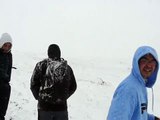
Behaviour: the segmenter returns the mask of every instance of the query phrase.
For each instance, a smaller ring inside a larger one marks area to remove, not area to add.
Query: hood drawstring
[[[154,93],[153,88],[151,88],[152,90],[152,112],[154,112]]]

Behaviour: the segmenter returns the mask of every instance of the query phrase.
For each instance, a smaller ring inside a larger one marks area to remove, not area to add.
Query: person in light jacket
[[[128,77],[123,80],[115,91],[111,104],[110,108],[108,113],[107,120],[160,120],[160,118],[148,113],[147,110],[148,106],[147,89],[145,88],[152,88],[156,81],[159,67],[159,63],[158,58],[156,51],[152,47],[148,46],[142,46],[137,49],[137,50],[134,55],[134,56],[132,64],[132,68],[131,72]]]

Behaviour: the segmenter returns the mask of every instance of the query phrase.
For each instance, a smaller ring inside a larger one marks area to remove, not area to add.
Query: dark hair
[[[48,48],[48,57],[56,60],[59,60],[61,56],[61,52],[59,46],[56,44],[51,44]]]

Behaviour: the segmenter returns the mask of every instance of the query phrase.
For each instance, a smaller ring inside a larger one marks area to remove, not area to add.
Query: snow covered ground
[[[112,57],[104,59],[77,59],[73,58],[68,59],[68,63],[70,64],[74,71],[78,86],[77,90],[74,95],[71,96],[68,100],[68,106],[69,116],[70,120],[105,120],[107,115],[111,100],[115,89],[122,79],[128,75],[130,71],[132,58],[125,59],[127,58],[120,58]],[[30,79],[34,68],[36,63],[47,56],[43,54],[26,53],[18,51],[13,51],[14,59],[14,65],[18,69],[13,69],[12,74],[12,82],[11,80],[12,91],[9,105],[6,117],[6,120],[37,120],[37,102],[32,95],[30,89]],[[154,101],[154,113],[160,116],[159,105],[160,107],[160,99],[159,90],[160,82],[158,81],[155,86],[154,92],[155,94]],[[151,94],[151,90],[149,90],[149,111],[153,112],[151,109],[152,99]],[[158,76],[158,80],[160,79]]]
[[[33,97],[30,90],[30,79],[36,63],[46,57],[46,50],[49,44],[53,43],[57,43],[60,47],[62,51],[62,56],[67,59],[74,71],[78,86],[77,90],[74,95],[68,99],[68,108],[70,120],[105,120],[107,115],[110,104],[114,91],[117,86],[130,72],[133,54],[137,48],[142,45],[149,45],[154,47],[157,51],[160,58],[160,49],[159,45],[160,33],[160,13],[159,15],[160,7],[160,0],[131,0],[133,1],[124,0],[46,0],[1,0],[0,14],[1,18],[0,26],[0,34],[7,32],[13,37],[13,50],[12,48],[14,65],[18,69],[13,69],[11,82],[12,90],[10,101],[6,117],[6,120],[37,120],[37,102]],[[160,116],[160,96],[159,92],[160,82],[160,77],[159,75],[157,81],[154,87],[154,113],[152,110],[152,93],[150,89],[148,90],[149,94],[149,106],[148,111]]]

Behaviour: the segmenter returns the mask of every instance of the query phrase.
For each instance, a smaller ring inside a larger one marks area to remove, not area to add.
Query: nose
[[[151,69],[152,65],[151,63],[147,63],[147,67],[150,67]]]
[[[5,50],[9,50],[10,48],[10,46],[8,46],[4,47]]]
[[[151,68],[156,66],[156,62],[154,61],[148,61],[146,65],[147,65],[147,67]]]

